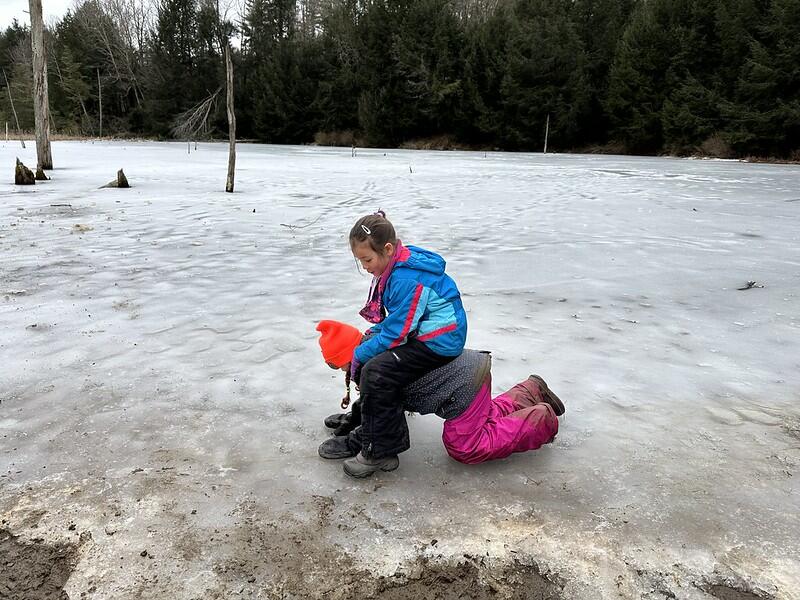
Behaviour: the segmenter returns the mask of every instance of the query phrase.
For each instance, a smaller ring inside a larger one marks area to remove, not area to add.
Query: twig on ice
[[[304,225],[299,225],[280,223],[280,225],[288,228],[291,230],[299,229],[303,229],[308,227],[314,224],[321,219],[321,215],[314,220]]]

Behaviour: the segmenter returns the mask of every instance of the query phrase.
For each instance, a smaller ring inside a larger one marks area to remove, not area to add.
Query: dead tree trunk
[[[26,148],[22,133],[16,111],[14,106],[13,97],[7,77],[4,69],[3,71],[10,102],[16,125],[17,130],[22,148]]]
[[[44,34],[44,29],[41,0],[29,0],[31,27],[32,60],[33,66],[33,95],[35,119],[35,129],[38,167],[49,170],[53,168],[50,141],[50,127],[49,104],[47,76],[47,64],[45,55]]]
[[[543,153],[545,154],[547,153],[547,149],[549,133],[549,127],[550,115],[548,112],[547,117],[546,124],[546,128]]]
[[[229,128],[229,154],[228,169],[226,187],[226,192],[232,193],[234,189],[235,163],[236,156],[235,152],[236,122],[234,108],[233,67],[231,53],[230,42],[225,47],[226,68],[227,96],[226,104]]]
[[[102,92],[99,67],[97,70],[98,89],[99,107],[99,135],[102,139],[103,114],[102,111]]]

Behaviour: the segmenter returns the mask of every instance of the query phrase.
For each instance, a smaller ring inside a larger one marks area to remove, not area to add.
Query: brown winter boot
[[[563,415],[565,411],[564,405],[557,395],[551,391],[544,380],[539,375],[530,375],[529,379],[537,383],[541,392],[543,402],[549,404],[557,416]]]

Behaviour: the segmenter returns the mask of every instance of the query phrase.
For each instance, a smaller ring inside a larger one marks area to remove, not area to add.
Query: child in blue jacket
[[[345,463],[345,472],[356,477],[366,476],[377,470],[394,470],[399,464],[397,454],[410,448],[403,412],[403,391],[406,386],[431,371],[448,363],[461,354],[466,341],[467,321],[457,286],[445,272],[445,260],[431,251],[413,246],[404,246],[397,237],[394,228],[381,211],[358,220],[348,235],[352,252],[363,268],[373,276],[368,302],[361,312],[362,316],[374,324],[365,340],[356,347],[349,367],[351,379],[359,385],[362,415],[362,450],[355,458]]]

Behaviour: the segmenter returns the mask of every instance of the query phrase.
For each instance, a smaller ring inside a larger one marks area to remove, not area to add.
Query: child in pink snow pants
[[[491,397],[491,355],[487,352],[465,349],[459,357],[431,371],[403,389],[403,410],[423,414],[436,414],[445,420],[442,438],[447,453],[458,462],[473,464],[506,457],[514,453],[536,449],[552,441],[558,432],[558,416],[564,414],[564,405],[539,376],[533,375],[496,397]],[[319,445],[319,455],[327,459],[356,457],[362,446],[360,427],[361,412],[358,400],[350,412],[331,416],[325,419],[326,426],[336,429],[336,435]],[[331,367],[339,367],[330,348],[345,355],[358,335],[357,330],[347,325],[328,321],[321,324],[323,356]],[[403,417],[400,453],[410,447],[407,425]],[[395,463],[379,470],[394,470],[399,464]]]
[[[473,464],[506,457],[513,453],[537,449],[543,445],[552,442],[558,431],[558,420],[554,409],[546,397],[549,392],[541,379],[532,377],[516,385],[508,391],[493,398],[491,394],[491,376],[489,375],[465,413],[456,418],[445,421],[442,438],[447,453],[458,462]],[[563,408],[554,403],[556,409],[563,413]]]

